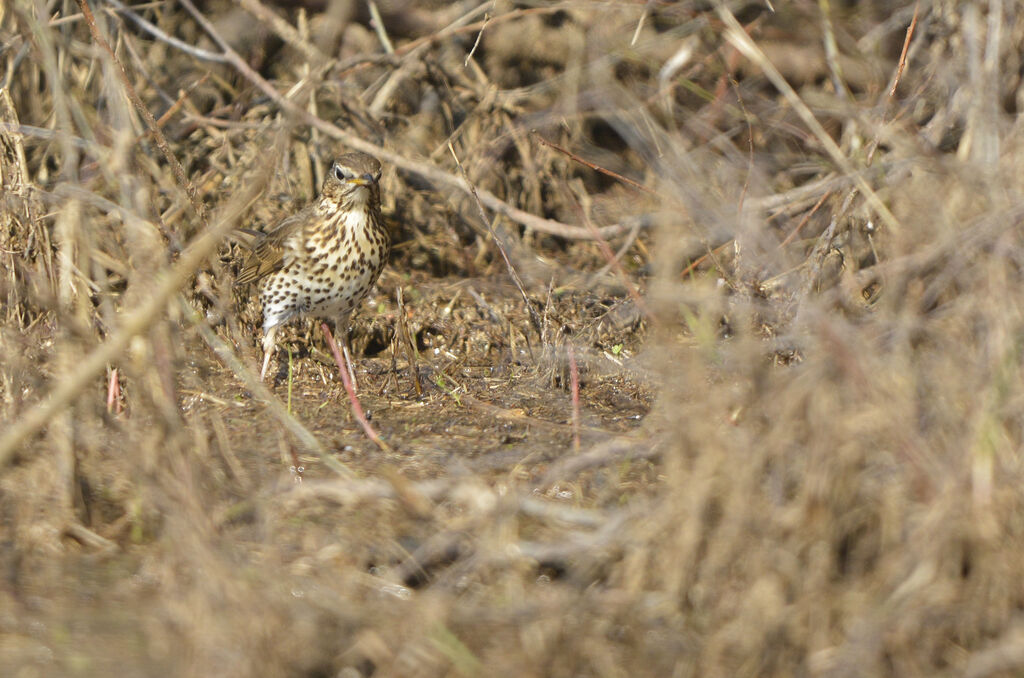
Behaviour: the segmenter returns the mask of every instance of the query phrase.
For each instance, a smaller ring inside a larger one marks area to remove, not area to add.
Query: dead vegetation
[[[1024,671],[1024,455],[1021,123],[1024,16],[1015,3],[887,2],[611,3],[179,2],[15,2],[0,5],[0,571],[0,674],[7,676],[784,676],[1002,676]],[[355,423],[315,323],[289,326],[272,383],[255,379],[260,336],[255,294],[232,285],[243,250],[231,230],[266,227],[312,198],[332,157],[350,148],[383,160],[384,211],[397,244],[388,268],[352,326],[360,395],[386,445],[374,446]]]

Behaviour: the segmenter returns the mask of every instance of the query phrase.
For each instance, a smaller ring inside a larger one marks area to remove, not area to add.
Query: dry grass
[[[0,6],[0,418],[0,675],[9,676],[858,676],[1006,676],[1024,673],[1024,317],[1021,86],[1024,16],[1015,3],[814,2],[736,3],[364,3],[154,2],[126,12],[113,4],[17,0]],[[256,382],[260,317],[251,292],[231,285],[241,251],[230,230],[264,227],[314,195],[328,160],[349,147],[374,153],[385,162],[385,210],[397,244],[390,265],[352,328],[362,400],[390,449],[375,447],[354,423],[314,322],[289,327],[274,383]]]

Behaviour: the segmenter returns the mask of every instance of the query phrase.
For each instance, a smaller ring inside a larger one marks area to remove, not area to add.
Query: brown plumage
[[[334,320],[346,331],[348,316],[367,294],[379,276],[389,256],[391,241],[381,215],[379,185],[381,165],[374,157],[361,153],[349,153],[336,159],[329,170],[319,197],[299,212],[286,218],[254,241],[237,279],[237,284],[258,283],[264,318],[264,357],[261,379],[265,376],[275,345],[278,326],[296,317],[313,316]]]

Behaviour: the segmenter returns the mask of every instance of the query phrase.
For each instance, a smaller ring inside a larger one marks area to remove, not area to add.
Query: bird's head
[[[325,179],[322,191],[323,196],[336,199],[345,204],[355,206],[368,203],[372,205],[379,205],[379,182],[381,174],[381,166],[378,160],[364,153],[352,152],[341,156],[334,160]]]

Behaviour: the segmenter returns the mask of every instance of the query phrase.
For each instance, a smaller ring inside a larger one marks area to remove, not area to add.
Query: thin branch
[[[131,82],[121,62],[100,32],[86,0],[77,0],[93,38],[108,53],[114,64],[128,96],[145,121],[158,147],[171,167],[177,181],[185,190],[193,207],[202,223],[206,227],[206,211],[195,186],[186,175],[184,169],[170,148],[166,139],[152,114],[142,101]]]
[[[115,8],[118,13],[124,15],[140,28],[158,39],[198,59],[218,63],[223,63],[227,61],[226,56],[196,47],[168,34],[136,13],[118,0],[104,0]]]
[[[326,55],[302,36],[296,28],[269,9],[257,0],[234,0],[236,3],[275,32],[280,39],[304,55],[306,59],[316,65],[326,64],[329,60]]]
[[[225,235],[233,229],[242,211],[269,179],[272,166],[268,163],[250,189],[240,191],[224,209],[222,218],[209,228],[203,229],[173,265],[164,270],[155,280],[150,296],[132,311],[123,314],[121,325],[109,335],[108,339],[81,360],[72,371],[56,384],[43,400],[11,422],[0,437],[0,469],[11,462],[18,447],[31,436],[46,426],[54,416],[66,406],[99,375],[105,372],[107,365],[121,356],[133,338],[149,329],[154,318],[163,311],[173,295],[193,276],[196,270],[217,248]]]
[[[726,38],[749,59],[758,65],[775,87],[784,97],[797,114],[822,145],[829,156],[843,172],[852,177],[857,187],[864,195],[870,205],[884,223],[895,232],[900,230],[899,222],[874,190],[856,169],[835,141],[824,128],[798,94],[745,31],[730,10],[719,0],[718,4],[718,14],[726,26]]]
[[[399,168],[418,175],[434,183],[456,188],[470,195],[477,194],[477,198],[488,208],[513,220],[533,230],[569,239],[593,239],[593,232],[584,227],[574,226],[536,216],[507,203],[485,189],[475,189],[465,179],[427,163],[417,161],[387,150],[312,114],[299,105],[280,94],[272,85],[256,72],[224,41],[210,22],[200,13],[191,0],[179,0],[182,4],[224,52],[227,62],[284,110],[301,121],[356,150],[370,154]],[[627,225],[617,224],[599,228],[598,233],[605,238],[614,236],[629,230]]]
[[[573,447],[574,453],[579,453],[580,447],[580,425],[579,372],[574,349],[571,342],[566,342],[570,373],[572,412],[573,440]]]
[[[465,58],[463,65],[464,67],[468,67],[480,43],[485,28],[491,17],[490,14],[490,9],[484,14],[483,24],[478,32],[473,45]],[[493,10],[494,4],[493,0],[492,0],[491,7]]]
[[[889,96],[893,98],[905,68],[909,46],[917,24],[919,15],[920,3],[915,3],[913,16],[910,24],[907,29],[904,42],[898,63],[897,72],[892,85],[889,91]]]
[[[462,174],[464,181],[469,185],[470,191],[477,203],[481,219],[484,223],[492,240],[499,250],[510,276],[521,295],[535,329],[538,334],[542,334],[542,323],[526,292],[521,279],[511,261],[503,244],[494,230],[491,220],[487,216],[474,185],[469,182],[467,174],[453,147],[449,143],[449,149]]]
[[[565,148],[546,139],[534,130],[533,135],[543,144],[565,155],[576,162],[600,173],[602,173],[641,191],[654,195],[659,195],[657,191],[613,171],[588,161]]]
[[[584,453],[564,457],[550,467],[541,480],[534,486],[535,490],[548,487],[557,482],[564,481],[589,468],[613,465],[632,459],[652,459],[661,455],[664,449],[664,441],[658,439],[654,441],[617,437],[603,441]]]
[[[179,305],[185,316],[193,325],[210,348],[245,385],[247,389],[265,404],[272,415],[280,421],[296,438],[304,448],[319,457],[326,466],[344,478],[355,478],[354,474],[345,466],[331,455],[327,451],[319,441],[290,411],[259,378],[257,374],[242,363],[230,346],[213,332],[208,323],[190,306],[179,296]]]
[[[381,16],[378,8],[374,0],[366,0],[371,17],[371,23],[386,53],[392,56],[395,52],[393,44],[388,36]]]
[[[915,3],[914,13],[907,29],[903,46],[891,87],[889,88],[886,99],[886,105],[890,104],[893,100],[906,65],[907,56],[913,35],[918,21],[919,3]],[[872,164],[875,153],[880,144],[881,126],[876,131],[875,136],[868,148],[866,159],[866,163],[869,167]]]

